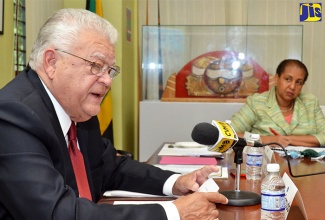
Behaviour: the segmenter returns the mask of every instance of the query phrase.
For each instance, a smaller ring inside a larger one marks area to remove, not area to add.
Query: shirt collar
[[[71,120],[67,113],[66,113],[62,107],[55,98],[44,83],[41,79],[40,79],[45,89],[51,100],[58,118],[62,131],[64,135],[65,136],[66,136],[71,124]]]

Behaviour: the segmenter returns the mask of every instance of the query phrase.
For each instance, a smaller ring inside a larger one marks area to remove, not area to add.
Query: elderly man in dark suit
[[[110,141],[101,137],[97,117],[102,99],[109,89],[113,79],[119,72],[119,67],[115,65],[115,44],[117,40],[117,33],[110,23],[93,13],[83,9],[63,9],[56,12],[43,26],[33,47],[28,67],[4,87],[0,93],[0,219],[108,219],[216,219],[219,214],[214,203],[227,203],[227,199],[217,192],[205,193],[195,192],[205,181],[210,173],[218,171],[215,166],[208,166],[183,176],[123,157],[116,157],[116,151]],[[176,195],[181,196],[172,202],[162,205],[158,204],[138,205],[121,205],[97,204],[104,191],[114,189],[162,195]],[[74,136],[77,129],[77,140]]]

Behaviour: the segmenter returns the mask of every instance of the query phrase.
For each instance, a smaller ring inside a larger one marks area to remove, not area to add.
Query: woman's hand
[[[290,140],[289,136],[275,135],[271,135],[273,136],[261,136],[261,141],[262,139],[263,144],[272,143],[270,142],[275,142],[280,144],[284,147],[286,147],[290,144]]]

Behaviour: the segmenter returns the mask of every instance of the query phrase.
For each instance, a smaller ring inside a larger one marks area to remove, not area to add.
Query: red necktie
[[[92,200],[86,172],[85,167],[83,156],[77,146],[76,133],[76,129],[75,122],[72,121],[71,126],[68,132],[68,149],[71,160],[73,167],[74,172],[76,179],[78,189],[80,197],[86,198],[90,200]]]

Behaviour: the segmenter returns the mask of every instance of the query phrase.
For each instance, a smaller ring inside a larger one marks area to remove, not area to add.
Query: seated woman
[[[260,140],[264,143],[276,142],[284,146],[325,146],[325,118],[321,108],[320,108],[318,100],[314,95],[301,92],[302,88],[308,77],[308,71],[306,67],[301,61],[292,59],[286,59],[279,64],[276,71],[276,85],[268,91],[260,94],[256,93],[248,97],[244,106],[236,113],[231,118],[231,124],[237,133],[239,137],[243,137],[245,131],[262,135]]]

